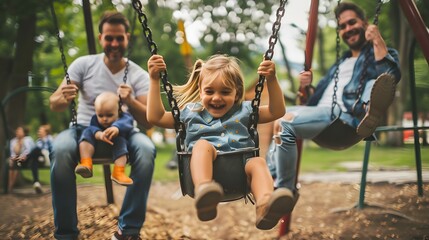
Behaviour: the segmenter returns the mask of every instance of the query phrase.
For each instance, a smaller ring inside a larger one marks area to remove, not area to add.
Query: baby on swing
[[[127,162],[127,156],[128,152],[127,147],[127,140],[128,136],[133,130],[133,118],[129,113],[121,112],[119,110],[119,98],[114,92],[102,92],[95,100],[94,105],[96,114],[92,116],[90,126],[83,131],[79,143],[79,150],[81,159],[80,164],[76,166],[75,173],[80,175],[85,178],[93,177],[92,166],[92,160],[95,150],[96,142],[99,141],[105,142],[112,145],[112,153],[114,161],[114,168],[111,177],[112,181],[124,186],[133,185],[133,180],[125,175],[125,166]]]
[[[175,86],[173,93],[180,109],[180,119],[186,126],[185,146],[187,151],[191,152],[190,169],[195,189],[195,202],[198,218],[202,221],[208,221],[214,219],[217,214],[217,206],[223,196],[223,189],[221,185],[213,181],[213,162],[221,151],[232,151],[247,147],[253,147],[254,143],[247,129],[252,111],[251,101],[244,101],[244,80],[237,59],[224,55],[214,55],[205,62],[201,60],[197,60],[187,83],[181,86]],[[292,211],[294,201],[292,192],[285,188],[273,190],[273,181],[264,158],[260,157],[252,157],[246,160],[245,171],[251,191],[256,201],[256,227],[265,230],[272,229],[282,216]],[[167,69],[163,57],[159,55],[153,55],[148,61],[148,70],[150,77],[150,84],[148,98],[148,108],[147,117],[149,122],[163,128],[174,128],[175,123],[172,113],[166,111],[161,100],[160,85],[160,73]],[[271,61],[265,60],[259,65],[258,73],[266,78],[269,95],[269,104],[259,108],[259,124],[273,121],[284,115],[285,107],[283,96],[276,77],[275,64]]]

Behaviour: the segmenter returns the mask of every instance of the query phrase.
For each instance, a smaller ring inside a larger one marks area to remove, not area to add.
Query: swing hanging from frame
[[[213,179],[217,182],[222,185],[224,192],[223,202],[237,200],[248,196],[250,189],[247,183],[247,177],[244,168],[245,160],[251,157],[259,156],[259,138],[257,130],[258,114],[261,95],[262,94],[265,77],[260,75],[255,90],[255,97],[252,101],[252,111],[248,128],[249,133],[255,144],[254,147],[240,149],[229,152],[220,152],[213,164]],[[161,72],[161,80],[168,99],[175,122],[176,140],[176,144],[179,166],[179,175],[182,194],[194,197],[194,187],[190,170],[190,159],[191,153],[185,151],[184,141],[186,134],[185,124],[180,119],[180,111],[173,95],[173,91],[171,83],[167,80],[167,71]],[[281,19],[285,12],[285,6],[288,0],[281,0],[279,8],[277,9],[276,20],[272,27],[272,34],[269,39],[269,48],[263,57],[267,60],[271,60],[274,53],[274,47],[278,39],[278,33],[280,29]],[[134,8],[138,13],[139,20],[142,26],[144,35],[148,43],[149,50],[152,55],[157,54],[157,46],[152,39],[152,33],[147,23],[147,16],[142,10],[142,4],[137,0],[133,0],[132,3]]]
[[[341,113],[336,116],[334,112],[335,108],[337,105],[337,98],[336,93],[338,80],[340,53],[340,46],[339,27],[337,23],[336,36],[336,69],[334,77],[334,92],[332,97],[331,120],[332,120],[331,124],[315,137],[312,140],[317,144],[322,147],[334,150],[341,150],[346,149],[360,142],[363,138],[357,134],[356,129],[342,121],[340,118]],[[366,70],[368,66],[369,62],[368,61],[370,52],[368,47],[368,51],[365,52],[365,60],[363,65],[364,71],[361,76],[359,85],[358,90],[358,97],[353,108],[353,112],[357,102],[359,101],[362,95],[364,82],[366,75]],[[382,0],[378,0],[377,4],[376,11],[373,22],[374,25],[378,25],[378,18],[381,10]],[[378,78],[386,76],[385,74],[381,74]],[[372,136],[367,139],[369,140],[373,138]],[[338,4],[340,4],[341,0],[338,0]]]
[[[110,178],[111,172],[110,167],[111,157],[111,149],[110,145],[106,143],[101,142],[98,145],[93,158],[93,164],[102,164],[103,166],[104,177],[107,199],[108,204],[113,204],[114,200],[112,182]],[[64,71],[65,75],[65,79],[67,84],[71,84],[71,80],[68,71],[68,67],[65,55],[58,22],[55,10],[54,4],[54,0],[50,0],[50,10],[53,20],[54,27],[56,32],[56,36],[63,66]],[[131,54],[132,46],[132,41],[135,24],[136,15],[134,14],[133,21],[131,25],[131,35],[130,40],[127,51],[128,53],[127,62],[126,60],[123,81],[124,85],[126,83],[127,79],[129,64],[129,58]],[[77,124],[77,117],[76,104],[74,99],[70,104],[69,108],[71,113],[71,126],[79,132],[80,129]],[[87,6],[84,0],[84,11],[86,10],[90,11],[88,4]],[[121,112],[122,101],[119,97],[119,109]],[[85,9],[86,6],[89,9]],[[90,32],[92,33],[92,28]]]

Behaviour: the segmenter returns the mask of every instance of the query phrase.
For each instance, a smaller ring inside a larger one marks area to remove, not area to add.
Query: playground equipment
[[[399,1],[399,5],[407,19],[414,33],[416,38],[413,44],[409,59],[410,69],[410,94],[412,102],[413,127],[385,126],[378,127],[375,132],[400,131],[413,129],[414,133],[414,147],[416,167],[417,177],[417,184],[418,196],[423,196],[423,189],[422,172],[421,157],[419,137],[419,130],[429,129],[429,126],[418,126],[417,123],[418,114],[417,109],[417,102],[415,92],[414,65],[414,47],[416,41],[419,43],[426,59],[426,60],[429,65],[429,33],[423,21],[415,4],[412,0]],[[356,205],[358,209],[363,209],[365,205],[364,201],[365,197],[366,178],[368,166],[371,143],[375,138],[366,139],[363,163],[359,197],[357,205]],[[314,141],[323,147],[327,147],[332,149],[341,150],[344,146],[346,149],[348,145],[352,146],[363,139],[352,139],[355,134],[355,129],[353,134],[348,134],[346,138],[337,135],[336,137],[342,140],[346,139],[351,140],[345,144],[338,144],[334,141],[324,145],[328,140],[333,138],[332,136],[320,137],[318,140]],[[286,215],[281,220],[279,231],[279,236],[285,235],[290,229],[291,215]],[[300,162],[302,151],[302,140],[297,140],[298,154],[298,159],[296,173],[296,184],[298,181],[298,177]],[[318,11],[312,11],[314,7],[317,10],[317,0],[312,0],[310,14],[317,14]],[[334,121],[334,125],[331,130],[336,129],[341,123]],[[379,0],[377,7],[376,16],[379,14],[380,1]],[[309,25],[315,24],[314,20],[309,21]],[[346,131],[339,126],[338,131]],[[309,36],[315,36],[315,34],[309,33]],[[313,56],[309,55],[307,56],[310,58]],[[306,62],[308,61],[306,54]],[[325,134],[329,131],[327,130]]]
[[[12,91],[8,94],[1,100],[0,109],[0,113],[3,124],[2,128],[5,135],[6,143],[5,141],[4,152],[5,159],[4,164],[3,184],[4,194],[8,193],[9,173],[8,175],[9,169],[9,163],[8,158],[10,155],[10,141],[12,138],[10,125],[7,118],[6,113],[6,108],[10,102],[12,100],[16,97],[28,92],[48,92],[52,93],[56,90],[53,88],[42,86],[25,86],[16,89]]]

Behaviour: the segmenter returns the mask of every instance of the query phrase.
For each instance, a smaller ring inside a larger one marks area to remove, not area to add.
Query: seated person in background
[[[38,138],[36,141],[35,147],[30,154],[33,157],[38,160],[39,163],[43,163],[45,167],[46,166],[50,166],[50,156],[49,156],[52,151],[52,148],[53,138],[50,133],[51,132],[51,128],[49,124],[45,124],[40,126],[37,133],[38,134]]]
[[[133,119],[130,114],[124,112],[120,113],[119,98],[114,92],[105,92],[96,97],[94,104],[96,113],[91,119],[90,126],[84,130],[79,141],[79,147],[81,159],[80,164],[76,166],[75,173],[80,175],[85,178],[92,177],[92,157],[95,151],[96,141],[102,141],[112,145],[112,153],[114,161],[114,168],[111,177],[112,180],[117,183],[125,186],[130,185],[134,182],[132,179],[125,175],[125,166],[127,162],[127,156],[128,152],[127,147],[127,139],[133,128]]]
[[[247,129],[252,111],[251,101],[243,101],[244,97],[243,77],[236,58],[220,55],[214,55],[205,62],[198,60],[195,64],[193,70],[187,83],[182,86],[176,86],[174,94],[178,99],[178,105],[181,110],[180,120],[185,123],[188,133],[185,140],[186,150],[192,152],[190,163],[190,168],[195,191],[195,202],[198,218],[202,221],[208,221],[214,219],[217,214],[217,206],[224,194],[222,186],[213,180],[213,163],[216,159],[218,152],[235,150],[255,146]],[[284,214],[291,212],[293,203],[292,192],[287,189],[273,189],[273,182],[264,158],[251,155],[246,161],[244,169],[253,195],[256,201],[256,227],[265,230],[273,228]],[[166,70],[166,65],[161,55],[153,55],[148,62],[148,69],[150,76],[150,84],[148,98],[148,121],[160,127],[173,128],[175,123],[172,113],[165,111],[161,98],[160,87],[160,72]],[[285,113],[285,106],[276,76],[275,65],[272,61],[265,60],[259,65],[258,74],[265,76],[269,93],[269,104],[259,107],[259,123],[274,121]]]
[[[31,165],[31,167],[33,178],[33,186],[37,194],[38,193],[42,193],[41,185],[39,181],[38,170],[38,163],[36,159],[30,157],[30,153],[34,147],[34,143],[33,139],[29,136],[27,136],[29,131],[26,127],[20,126],[15,129],[15,138],[12,139],[10,143],[9,173],[8,192],[12,191],[17,179],[18,174],[18,170],[20,167],[27,166]]]

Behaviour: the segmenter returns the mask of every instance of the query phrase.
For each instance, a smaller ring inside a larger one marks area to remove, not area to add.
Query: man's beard
[[[109,58],[113,57],[117,60],[122,59],[125,53],[125,48],[121,47],[114,48],[110,47],[106,47],[104,50],[104,52]],[[115,51],[118,50],[120,51]]]
[[[343,35],[343,41],[348,45],[351,50],[360,50],[366,42],[365,35],[365,29],[363,28],[357,28],[359,29],[355,29],[348,32]],[[358,34],[358,39],[357,41],[353,43],[349,43],[347,40],[349,36],[353,36],[355,35]]]

